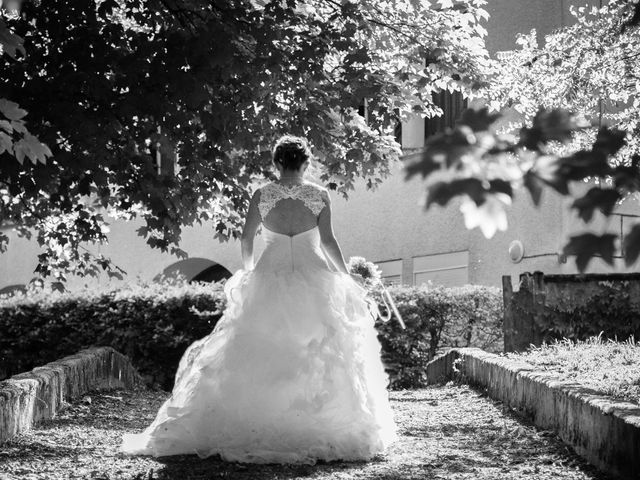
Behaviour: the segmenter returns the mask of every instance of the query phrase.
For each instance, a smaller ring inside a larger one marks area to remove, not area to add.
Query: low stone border
[[[454,349],[430,362],[426,368],[429,383],[440,383],[458,377],[467,383],[486,389],[489,396],[522,413],[542,429],[554,430],[564,442],[572,446],[576,452],[588,461],[605,472],[632,479],[640,479],[640,406],[629,402],[618,401],[573,382],[560,380],[552,374],[535,370],[534,366],[475,349]]]
[[[50,418],[69,400],[76,398],[91,390],[125,388],[130,388],[140,383],[140,378],[127,357],[110,347],[97,347],[83,350],[76,354],[34,369],[32,371],[16,375],[0,383],[0,443],[31,427],[37,421]]]

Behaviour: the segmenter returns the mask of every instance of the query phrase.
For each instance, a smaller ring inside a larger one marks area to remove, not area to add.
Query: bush
[[[379,336],[383,349],[383,359],[390,375],[392,388],[416,388],[426,385],[425,364],[437,354],[444,350],[455,347],[477,347],[493,352],[501,352],[503,348],[503,335],[502,331],[503,307],[501,291],[496,287],[470,286],[450,288],[429,286],[416,287],[396,286],[388,288],[406,325],[407,329],[403,331],[394,317],[387,324],[379,323]],[[373,288],[373,296],[380,301],[380,293]]]
[[[180,358],[190,343],[209,334],[224,311],[225,301],[222,284],[190,284],[175,281],[146,285],[135,285],[112,291],[21,295],[0,301],[0,378],[12,375],[60,358],[92,345],[108,345],[127,355],[149,384],[170,390]],[[502,304],[500,291],[495,288],[469,286],[457,288],[396,286],[389,288],[407,325],[407,330],[401,330],[396,320],[377,324],[383,351],[383,360],[390,376],[390,388],[414,388],[425,385],[424,364],[442,349],[460,346],[476,346],[494,351],[502,350]],[[379,301],[381,292],[371,285],[371,295]]]
[[[190,284],[180,281],[166,281],[162,283],[128,286],[119,290],[105,291],[84,291],[69,293],[55,293],[42,291],[34,295],[19,295],[0,300],[0,379],[28,370],[93,345],[105,345],[113,347],[130,358],[148,384],[167,389],[172,387],[174,375],[180,358],[189,344],[211,332],[226,304],[221,284]]]
[[[546,306],[540,324],[543,334],[544,341],[568,339],[573,340],[584,340],[592,337],[601,336],[605,339],[625,340],[629,338],[640,338],[640,306],[637,299],[630,293],[629,283],[625,281],[615,282],[600,281],[598,285],[598,290],[590,295],[584,303],[575,306],[572,301],[566,305]]]

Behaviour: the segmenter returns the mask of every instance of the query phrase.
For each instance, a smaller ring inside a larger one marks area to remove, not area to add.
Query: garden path
[[[553,435],[539,430],[520,420],[498,403],[464,385],[449,384],[425,389],[390,392],[401,438],[387,453],[369,462],[348,463],[344,462],[323,463],[313,466],[246,465],[223,462],[216,458],[201,460],[194,456],[171,457],[159,460],[148,457],[126,457],[117,453],[120,436],[127,431],[139,431],[150,422],[167,393],[144,390],[132,392],[124,391],[92,394],[66,408],[55,419],[38,424],[37,428],[0,447],[0,480],[18,479],[89,479],[102,480],[125,479],[174,479],[178,480],[223,478],[237,480],[255,479],[360,480],[368,479],[493,480],[566,480],[603,480],[607,478],[583,462]]]

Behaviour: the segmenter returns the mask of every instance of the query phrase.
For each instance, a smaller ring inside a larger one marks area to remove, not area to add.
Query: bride
[[[252,463],[314,463],[318,460],[364,460],[383,452],[396,438],[396,429],[386,390],[388,379],[380,359],[380,347],[374,327],[375,315],[365,289],[359,285],[361,277],[349,275],[341,250],[332,230],[330,198],[326,189],[304,180],[304,173],[309,163],[310,151],[305,139],[285,135],[274,147],[273,161],[280,174],[278,181],[267,184],[255,192],[249,206],[241,241],[244,269],[238,271],[224,284],[228,307],[210,335],[195,342],[187,349],[180,362],[172,394],[160,409],[154,421],[142,433],[124,435],[121,449],[124,453],[160,456],[195,453],[202,458],[217,454],[224,460]],[[261,223],[265,240],[265,248],[254,267],[253,240]]]

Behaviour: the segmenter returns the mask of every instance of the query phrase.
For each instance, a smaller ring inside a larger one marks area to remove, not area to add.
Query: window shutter
[[[467,101],[460,92],[441,91],[433,94],[433,102],[443,110],[443,115],[439,117],[425,118],[425,138],[429,138],[432,135],[439,133],[444,132],[446,128],[453,128],[455,125],[463,110],[467,108]]]

